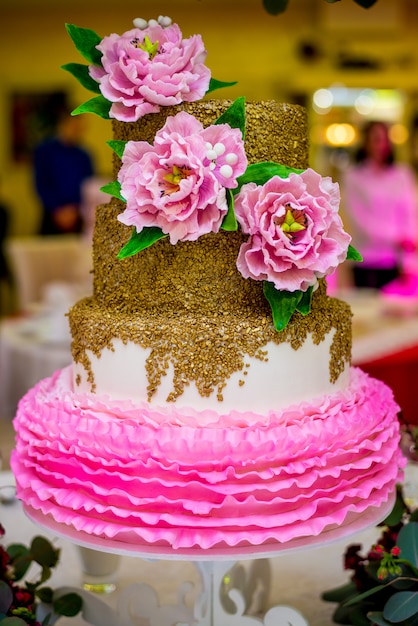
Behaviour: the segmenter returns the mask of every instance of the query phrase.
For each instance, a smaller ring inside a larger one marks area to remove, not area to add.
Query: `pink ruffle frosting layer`
[[[73,392],[69,367],[42,381],[22,398],[14,423],[17,434],[17,443],[12,458],[12,466],[17,482],[18,496],[24,504],[59,523],[92,536],[145,546],[169,546],[174,549],[257,546],[317,535],[326,529],[343,523],[351,514],[359,514],[371,507],[379,507],[390,500],[404,462],[399,450],[398,408],[388,387],[353,367],[349,386],[345,391],[265,415],[233,412],[221,415],[213,411],[198,411],[119,402]]]

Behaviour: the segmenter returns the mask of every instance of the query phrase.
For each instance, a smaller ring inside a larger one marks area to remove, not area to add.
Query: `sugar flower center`
[[[286,215],[282,218],[274,217],[274,224],[281,227],[282,230],[289,239],[293,239],[297,233],[306,229],[306,218],[305,213],[301,210],[292,208],[290,204],[285,205],[286,211]]]
[[[148,53],[150,60],[152,60],[158,52],[158,48],[159,44],[158,39],[154,44],[146,34],[142,43],[138,38],[133,39],[131,42],[134,47],[141,49]]]
[[[173,165],[171,172],[163,176],[163,180],[165,181],[164,188],[161,193],[162,196],[166,195],[170,195],[180,190],[180,186],[181,180],[185,179],[191,174],[191,170],[185,167]]]

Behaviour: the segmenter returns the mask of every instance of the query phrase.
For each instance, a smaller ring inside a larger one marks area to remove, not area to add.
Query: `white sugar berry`
[[[171,25],[172,23],[172,19],[168,16],[161,16],[161,14],[158,18],[158,23],[163,27],[167,27]]]
[[[221,175],[225,178],[229,178],[233,175],[233,171],[231,166],[227,164],[223,164],[225,165],[222,165],[219,171]]]
[[[234,153],[229,153],[225,156],[225,160],[227,164],[232,165],[236,164],[238,161],[238,156]]]
[[[133,21],[134,26],[139,29],[142,30],[146,29],[148,26],[148,21],[142,18],[135,18]]]

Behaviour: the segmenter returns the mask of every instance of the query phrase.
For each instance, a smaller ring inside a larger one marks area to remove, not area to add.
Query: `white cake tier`
[[[268,354],[264,361],[246,356],[244,369],[231,375],[223,391],[223,401],[219,400],[215,391],[208,397],[202,397],[193,382],[185,388],[183,393],[176,401],[176,407],[193,406],[196,410],[211,409],[221,412],[234,410],[239,411],[254,411],[258,413],[268,413],[272,408],[276,410],[347,388],[349,380],[349,366],[347,365],[335,383],[331,383],[329,367],[331,342],[335,331],[333,329],[320,344],[315,345],[310,334],[299,349],[295,350],[286,342],[279,344],[269,343],[266,347]],[[147,396],[146,360],[150,351],[132,342],[123,343],[120,339],[113,339],[113,349],[102,349],[99,359],[89,349],[86,354],[90,360],[95,385],[94,392],[99,396],[107,396],[113,399],[130,399],[135,402],[145,400]],[[173,386],[171,365],[151,401],[151,405],[164,405]],[[91,392],[91,384],[86,371],[81,364],[73,363],[74,386],[78,393]]]

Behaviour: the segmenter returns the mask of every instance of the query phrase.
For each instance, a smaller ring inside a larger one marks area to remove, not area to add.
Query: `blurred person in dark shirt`
[[[47,139],[36,147],[34,153],[34,170],[35,186],[42,205],[42,217],[39,232],[44,235],[79,233],[83,230],[83,219],[80,211],[81,199],[81,190],[83,182],[94,174],[92,158],[86,149],[82,147],[81,142],[84,131],[84,122],[81,116],[71,116],[68,110],[60,111],[55,136]]]

